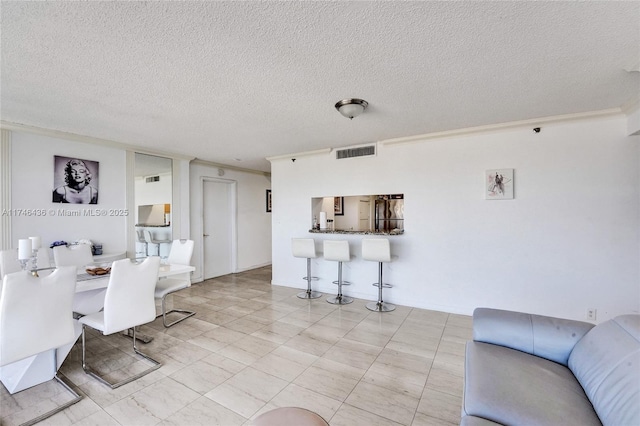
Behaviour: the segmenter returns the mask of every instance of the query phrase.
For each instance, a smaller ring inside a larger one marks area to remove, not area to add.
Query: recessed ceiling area
[[[622,107],[639,99],[640,73],[625,71],[640,63],[640,2],[224,2],[39,2],[3,1],[0,9],[1,41],[0,113],[2,121],[83,135],[163,151],[190,155],[208,161],[263,171],[271,170],[266,157],[507,122]],[[343,98],[367,99],[367,111],[350,121],[339,114],[333,106]]]

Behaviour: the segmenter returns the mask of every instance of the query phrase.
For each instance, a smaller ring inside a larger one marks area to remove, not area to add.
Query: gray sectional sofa
[[[623,315],[595,326],[589,323],[495,309],[477,308],[473,315],[473,341],[467,343],[466,350],[464,392],[461,425],[595,425],[640,426],[640,315]]]

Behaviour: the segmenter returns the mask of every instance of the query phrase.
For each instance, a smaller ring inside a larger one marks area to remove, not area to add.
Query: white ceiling
[[[265,157],[499,123],[620,107],[639,98],[640,73],[624,71],[640,63],[640,2],[256,2],[1,2],[1,120],[194,156],[200,159],[263,171],[271,169]],[[349,96],[369,101],[367,112],[351,121],[341,116],[332,105]]]
[[[172,160],[164,157],[136,153],[135,158],[134,177],[146,177],[171,173],[172,169]]]

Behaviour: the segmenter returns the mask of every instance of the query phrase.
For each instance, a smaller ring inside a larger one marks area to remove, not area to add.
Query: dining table
[[[82,325],[77,321],[81,316],[99,312],[104,306],[105,295],[109,284],[109,274],[99,275],[92,275],[84,271],[79,271],[77,278],[76,288],[71,315],[74,315],[74,322],[75,340],[61,347],[43,352],[28,358],[0,367],[0,381],[11,394],[45,382],[52,379],[70,352],[73,346],[82,333]],[[189,265],[161,264],[159,270],[158,278],[183,276],[189,280],[191,272],[195,271],[195,267]],[[23,273],[37,273],[42,274],[53,268],[45,268],[37,270],[29,271]],[[59,365],[54,366],[56,358]],[[54,354],[53,350],[57,351],[57,357]]]

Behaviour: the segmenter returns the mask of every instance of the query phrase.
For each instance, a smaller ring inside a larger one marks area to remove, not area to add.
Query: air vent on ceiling
[[[355,147],[336,150],[336,159],[342,159],[349,158],[375,155],[376,153],[375,145],[368,145],[366,146]]]
[[[146,178],[146,183],[159,182],[160,180],[160,176],[151,176]]]

